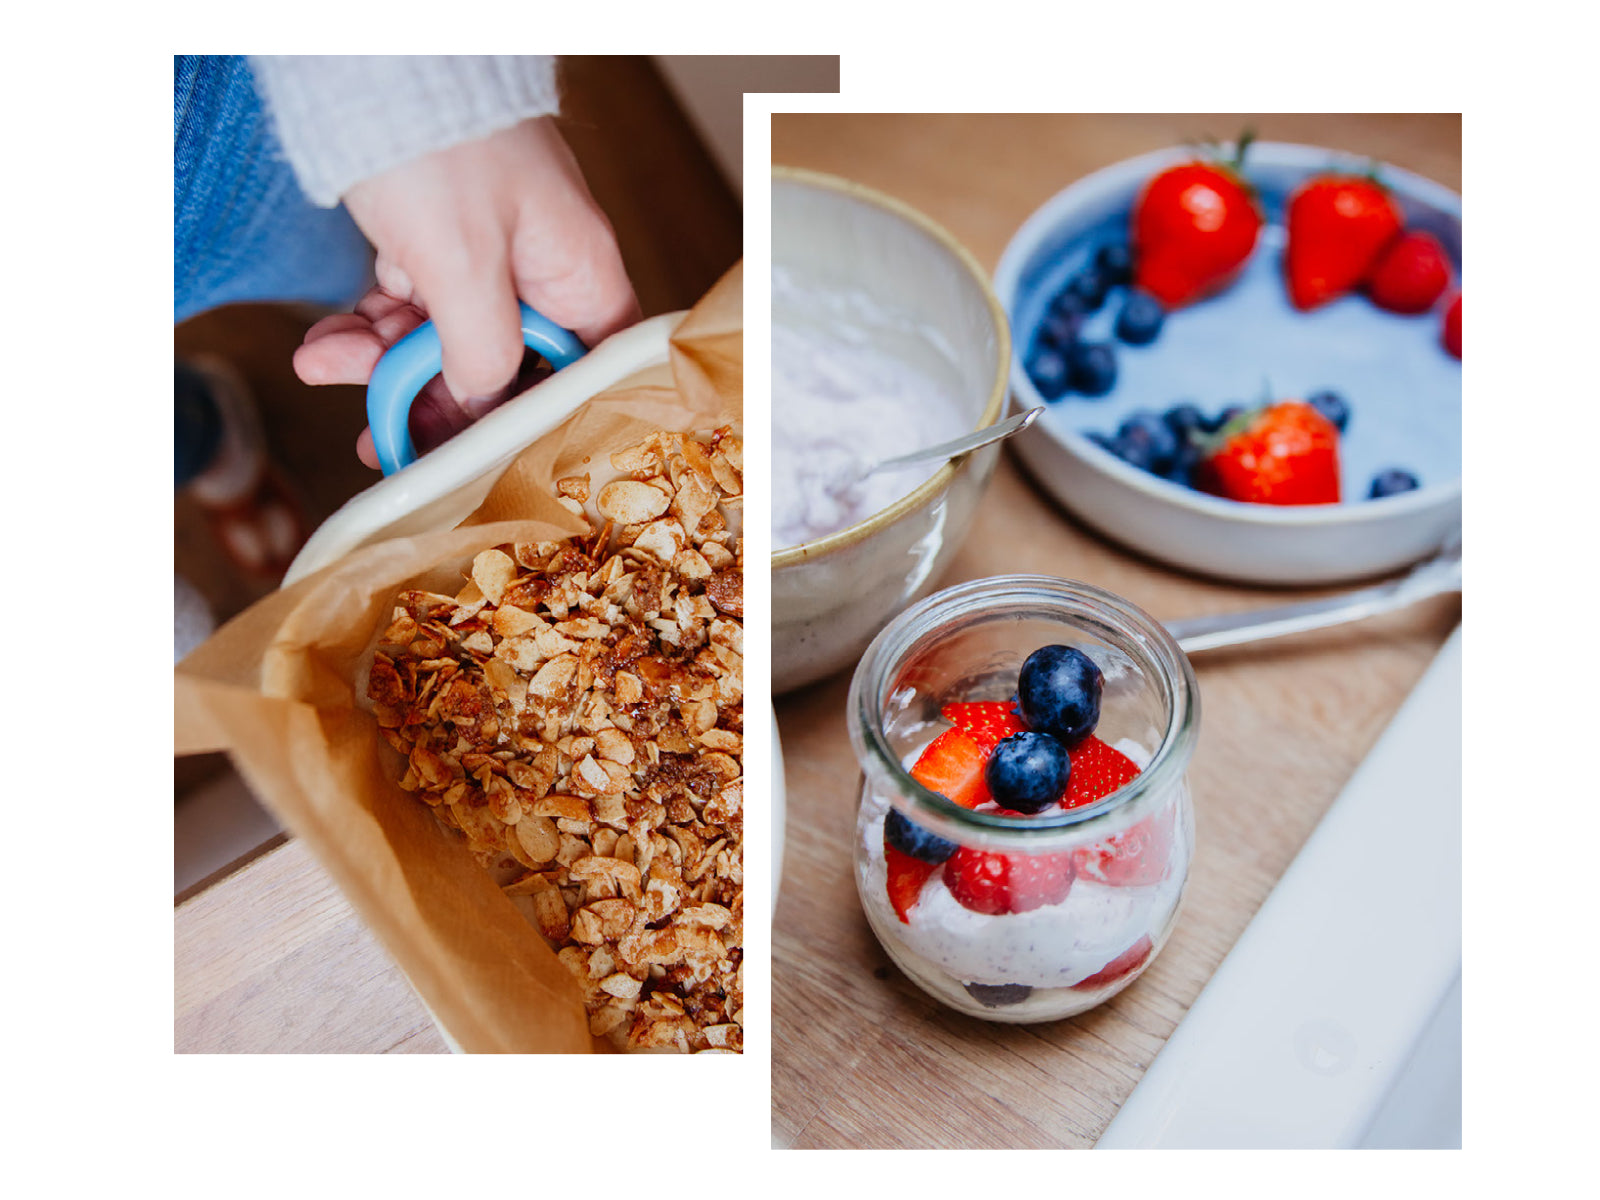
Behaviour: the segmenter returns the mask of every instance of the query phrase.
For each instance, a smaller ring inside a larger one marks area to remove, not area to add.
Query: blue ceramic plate
[[[1368,161],[1320,148],[1258,142],[1250,148],[1244,173],[1257,189],[1268,223],[1248,264],[1227,291],[1169,314],[1155,343],[1139,348],[1116,341],[1111,331],[1126,293],[1120,287],[1084,325],[1083,339],[1110,342],[1118,358],[1117,385],[1097,400],[1072,393],[1054,402],[1017,444],[1019,454],[1046,489],[1080,518],[1135,548],[1188,570],[1255,582],[1294,584],[1340,581],[1390,571],[1428,554],[1460,526],[1461,364],[1440,346],[1442,309],[1414,317],[1383,312],[1362,295],[1348,295],[1308,314],[1291,307],[1281,273],[1286,198],[1306,177],[1331,169],[1365,171]],[[1327,388],[1342,394],[1353,414],[1341,440],[1342,504],[1299,508],[1242,504],[1201,494],[1128,465],[1087,439],[1091,431],[1111,435],[1132,412],[1193,401],[1209,417],[1229,405],[1308,395]],[[1130,160],[1084,178],[1049,201],[1021,229],[1003,255],[995,285],[1014,327],[1013,400],[1019,410],[1045,403],[1022,367],[1050,300],[1101,244],[1127,241],[1129,208],[1148,178],[1190,154],[1177,148]],[[1403,208],[1408,227],[1434,233],[1460,269],[1460,196],[1442,187],[1391,167],[1378,171]],[[1424,485],[1416,491],[1378,501],[1364,500],[1374,473],[1393,466],[1410,470]]]

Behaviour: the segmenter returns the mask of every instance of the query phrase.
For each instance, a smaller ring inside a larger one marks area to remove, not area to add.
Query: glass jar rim
[[[1079,840],[1102,836],[1110,824],[1134,820],[1160,805],[1185,772],[1198,733],[1199,691],[1190,661],[1166,628],[1128,600],[1095,585],[1050,576],[1013,574],[975,580],[944,589],[902,612],[877,635],[859,662],[849,690],[848,721],[851,739],[864,772],[886,779],[908,814],[937,835],[948,833],[968,844],[1044,849],[1051,840]],[[1092,804],[1039,816],[1010,816],[967,809],[919,783],[904,766],[883,733],[883,693],[888,674],[930,636],[960,617],[982,615],[999,604],[1025,604],[1057,611],[1065,621],[1092,615],[1116,646],[1158,681],[1168,712],[1167,728],[1151,759],[1134,780]]]

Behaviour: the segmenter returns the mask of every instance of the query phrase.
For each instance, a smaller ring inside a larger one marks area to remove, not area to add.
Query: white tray
[[[1101,1137],[1098,1148],[1328,1148],[1408,1145],[1415,1149],[1459,1146],[1461,1079],[1460,1011],[1462,866],[1461,855],[1461,633],[1458,627]]]

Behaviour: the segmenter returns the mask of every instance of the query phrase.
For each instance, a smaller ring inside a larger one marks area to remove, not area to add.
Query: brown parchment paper
[[[473,554],[502,542],[560,539],[583,528],[552,496],[556,478],[589,471],[597,486],[615,476],[608,455],[658,429],[707,432],[722,425],[742,426],[742,267],[735,266],[690,312],[671,338],[670,362],[644,371],[596,397],[509,464],[479,508],[457,528],[367,545],[291,587],[271,594],[228,623],[180,663],[175,674],[175,755],[226,750],[256,796],[313,852],[406,975],[445,1030],[468,1052],[583,1052],[610,1048],[589,1035],[577,983],[460,839],[440,827],[427,807],[400,789],[383,755],[392,754],[365,706],[365,671],[377,632],[387,624],[397,592],[410,585],[458,590]]]

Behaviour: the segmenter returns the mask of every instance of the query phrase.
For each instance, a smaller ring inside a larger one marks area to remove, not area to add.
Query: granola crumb
[[[600,489],[595,501],[605,526],[564,542],[505,545],[478,554],[458,595],[403,591],[375,656],[367,691],[385,739],[406,761],[399,782],[466,843],[552,945],[583,991],[591,1032],[630,1050],[742,1051],[742,544],[725,518],[742,500],[742,445],[728,428],[706,438],[661,431],[611,457],[626,477]],[[582,508],[591,487],[586,475],[557,481],[557,498]]]

